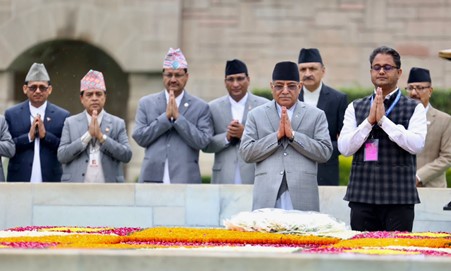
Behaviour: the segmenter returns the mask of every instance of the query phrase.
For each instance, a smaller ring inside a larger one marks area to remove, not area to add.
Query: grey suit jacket
[[[63,169],[62,182],[84,182],[85,175],[89,160],[89,148],[83,145],[81,138],[88,130],[88,120],[85,111],[65,119],[60,145],[58,149],[58,159],[62,165]],[[100,146],[100,159],[106,183],[107,182],[124,182],[123,163],[129,162],[132,156],[132,152],[129,144],[124,120],[105,112],[104,113],[100,126],[102,133],[106,135],[108,139]]]
[[[5,180],[4,172],[2,163],[1,158],[2,156],[5,157],[11,158],[15,153],[15,145],[9,132],[7,123],[4,117],[5,116],[0,116],[0,182],[4,182]]]
[[[212,116],[212,121],[214,129],[214,135],[210,143],[203,151],[209,153],[215,153],[212,171],[212,177],[211,182],[215,184],[234,184],[236,166],[239,165],[241,178],[243,184],[254,184],[255,167],[255,163],[245,163],[239,154],[239,144],[230,144],[226,142],[227,127],[233,119],[232,115],[231,106],[229,95],[226,95],[210,102],[209,105]],[[267,98],[260,97],[248,92],[248,97],[245,106],[242,123],[244,126],[246,123],[248,112],[258,106],[268,102]]]
[[[199,151],[208,145],[213,134],[209,107],[204,101],[185,92],[178,109],[180,114],[177,120],[171,122],[166,116],[166,109],[167,103],[164,91],[157,93],[148,95],[140,99],[135,120],[135,125],[132,136],[133,138],[140,146],[145,148],[145,154],[139,179],[139,182],[162,182],[164,173],[164,166],[167,158],[171,183],[201,183],[201,178],[199,164]]]
[[[427,134],[423,151],[417,155],[417,174],[425,187],[447,187],[446,176],[445,177],[446,171],[451,165],[451,116],[434,108],[431,106],[427,113],[427,119],[428,123]]]
[[[249,163],[256,162],[256,168],[253,195],[253,209],[266,208],[275,208],[278,192],[285,174],[288,187],[294,209],[303,210],[319,211],[319,196],[317,180],[317,163],[326,161],[330,158],[333,148],[329,134],[326,117],[323,111],[317,108],[298,101],[291,120],[292,128],[294,132],[294,139],[292,143],[286,138],[277,141],[277,133],[279,126],[280,118],[278,114],[275,101],[274,100],[252,110],[249,114],[240,148],[240,152],[244,160]]]

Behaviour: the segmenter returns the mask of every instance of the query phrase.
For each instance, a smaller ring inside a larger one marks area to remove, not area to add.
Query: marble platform
[[[223,219],[242,211],[251,210],[252,186],[246,185],[181,185],[117,184],[60,184],[0,183],[0,229],[21,226],[35,225],[140,227],[169,226],[221,227]],[[451,259],[442,257],[408,256],[332,255],[311,255],[292,253],[189,250],[62,250],[46,249],[42,250],[0,249],[0,271],[7,270],[39,271],[43,270],[88,271],[108,270],[113,271],[133,270],[204,271],[256,270],[261,271],[277,270],[292,271],[296,270],[311,271],[376,271],[385,270],[408,271],[435,271],[450,270]],[[414,231],[444,231],[451,232],[451,211],[443,211],[443,206],[451,200],[451,189],[426,189],[420,189],[421,204],[416,205]],[[349,224],[349,209],[346,202],[342,200],[346,187],[320,187],[321,210]]]
[[[224,219],[242,211],[250,211],[252,203],[252,185],[213,185],[209,184],[193,185],[137,184],[133,183],[115,184],[106,184],[60,183],[54,184],[44,183],[40,184],[20,183],[0,183],[0,229],[21,226],[49,225],[58,226],[104,226],[127,227],[179,226],[202,227],[222,227]],[[451,200],[451,189],[427,188],[419,189],[421,204],[416,205],[415,212],[414,231],[442,231],[451,232],[451,211],[443,211],[443,206]],[[349,224],[349,208],[343,198],[347,187],[320,187],[320,208],[322,213],[326,213]]]

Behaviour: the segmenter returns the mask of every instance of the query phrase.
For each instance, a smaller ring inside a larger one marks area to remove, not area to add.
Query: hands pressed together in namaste
[[[286,137],[291,141],[292,141],[294,137],[294,133],[291,126],[291,123],[288,116],[287,112],[287,108],[284,106],[282,106],[281,119],[280,117],[279,129],[277,133],[277,137],[279,141],[280,140],[284,137]]]

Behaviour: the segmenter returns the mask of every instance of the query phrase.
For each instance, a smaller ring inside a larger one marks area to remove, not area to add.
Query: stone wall
[[[127,108],[127,125],[130,132],[133,125],[138,99],[147,94],[161,90],[161,67],[163,58],[169,47],[181,47],[189,62],[190,79],[187,86],[188,91],[208,101],[225,94],[223,82],[225,61],[229,59],[239,58],[247,62],[251,78],[251,88],[267,88],[275,62],[286,60],[296,61],[301,47],[316,47],[320,49],[326,68],[325,83],[335,87],[371,86],[368,57],[374,48],[381,45],[387,45],[395,48],[401,53],[404,72],[399,85],[404,88],[409,69],[414,65],[430,68],[434,87],[451,87],[451,63],[437,57],[438,51],[451,47],[451,31],[450,24],[451,0],[382,0],[378,1],[360,0],[177,0],[51,0],[2,0],[0,6],[0,114],[15,102],[13,95],[14,70],[12,64],[28,50],[26,68],[36,59],[51,60],[52,54],[36,56],[29,50],[45,42],[65,39],[85,42],[102,50],[114,60],[128,77],[130,87]],[[127,180],[132,181],[138,177],[144,150],[131,140],[134,156],[127,168]],[[201,170],[204,175],[210,175],[212,155],[201,155]],[[108,103],[122,103],[110,99]]]
[[[404,88],[409,69],[413,66],[422,66],[430,69],[435,87],[451,87],[451,63],[439,58],[438,51],[451,46],[451,29],[447,26],[450,22],[451,1],[434,0],[430,1],[393,0],[371,1],[345,0],[293,1],[261,0],[246,1],[192,0],[183,2],[183,47],[190,60],[192,76],[190,86],[208,100],[218,96],[223,86],[224,63],[227,59],[236,58],[243,59],[248,65],[252,81],[251,86],[258,88],[267,87],[275,63],[284,60],[297,61],[300,48],[316,47],[320,49],[327,70],[325,82],[336,87],[371,86],[368,57],[373,49],[381,45],[391,46],[398,50],[402,57],[404,73],[400,80],[400,86]]]

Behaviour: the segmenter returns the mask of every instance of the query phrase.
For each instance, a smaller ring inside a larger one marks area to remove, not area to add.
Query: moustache
[[[315,78],[312,76],[304,76],[303,79],[303,81],[309,80],[313,80]]]

